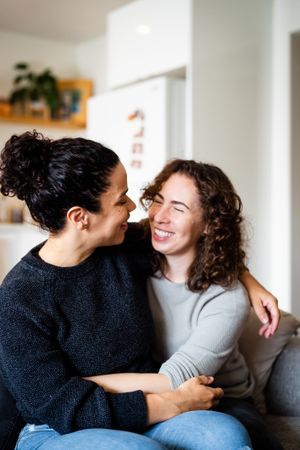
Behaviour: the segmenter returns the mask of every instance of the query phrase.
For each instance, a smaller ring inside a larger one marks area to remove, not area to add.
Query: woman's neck
[[[77,235],[70,235],[70,233],[62,233],[58,235],[50,235],[50,236],[39,252],[41,259],[50,264],[61,267],[69,267],[77,265],[89,257],[93,252],[95,248],[86,248],[80,241]]]
[[[183,283],[187,281],[188,277],[189,270],[193,260],[193,257],[190,255],[165,255],[166,261],[164,272],[164,276],[169,280],[175,283]]]

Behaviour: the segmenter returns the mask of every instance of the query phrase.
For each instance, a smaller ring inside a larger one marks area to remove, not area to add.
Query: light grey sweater
[[[169,377],[173,390],[189,378],[203,374],[216,376],[214,385],[222,387],[227,397],[245,398],[252,394],[254,383],[244,359],[238,348],[237,342],[242,332],[249,315],[250,307],[248,295],[240,282],[230,289],[215,285],[210,286],[208,290],[202,293],[194,293],[189,290],[184,283],[174,283],[164,278],[151,277],[148,281],[148,295],[155,326],[155,347],[154,356],[157,361],[162,364],[160,372]]]

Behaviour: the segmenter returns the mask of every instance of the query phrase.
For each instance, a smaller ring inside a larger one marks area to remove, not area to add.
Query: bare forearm
[[[260,287],[258,288],[263,288],[263,287],[248,270],[245,270],[240,276],[240,280],[243,284],[249,293],[251,290]]]
[[[147,424],[150,425],[167,420],[178,415],[182,412],[180,409],[179,405],[177,405],[176,398],[174,399],[169,395],[170,393],[160,394],[145,394],[145,398],[147,407],[147,418],[148,416]]]
[[[249,297],[253,308],[256,314],[260,320],[264,325],[260,328],[259,334],[263,335],[267,338],[274,334],[278,326],[280,318],[280,311],[278,307],[278,302],[276,298],[273,294],[268,291],[251,275],[251,273],[245,270],[241,276],[240,275],[240,280],[244,285],[248,292]]]
[[[204,410],[209,409],[218,404],[219,400],[223,395],[222,389],[218,388],[212,388],[208,385],[213,382],[213,377],[201,376],[195,377],[187,381],[175,390],[170,391],[170,385],[166,376],[162,374],[150,374],[124,373],[120,374],[103,375],[91,377],[84,377],[84,379],[95,382],[102,387],[108,392],[123,392],[135,390],[143,390],[145,393],[145,399],[147,407],[148,425],[154,424],[169,419],[187,411],[196,410]]]
[[[137,373],[119,373],[121,374],[97,375],[98,376],[85,377],[84,379],[92,381],[102,387],[105,391],[114,393],[131,392],[129,391],[141,390],[146,393],[160,393],[168,391],[172,388],[168,379],[165,375],[152,373],[143,374]]]
[[[213,381],[212,377],[201,376],[199,377],[195,377],[182,384],[180,387],[173,391],[161,393],[162,394],[145,394],[146,404],[147,404],[148,424],[149,425],[166,420],[188,411],[197,410],[206,410],[216,406],[223,395],[222,389],[218,388],[211,388],[205,384],[209,384]]]

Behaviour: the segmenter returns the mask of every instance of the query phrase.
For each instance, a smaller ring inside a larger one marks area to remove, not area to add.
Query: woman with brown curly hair
[[[252,403],[253,379],[238,348],[238,340],[246,323],[250,308],[249,300],[239,278],[245,276],[245,252],[243,248],[242,204],[229,179],[219,168],[212,165],[184,160],[174,160],[167,164],[151,185],[146,188],[141,200],[148,212],[152,246],[154,250],[152,257],[153,273],[148,282],[148,294],[155,325],[155,359],[162,364],[158,375],[140,375],[136,378],[124,378],[122,374],[113,376],[121,382],[119,386],[110,384],[112,380],[111,376],[97,377],[93,380],[109,389],[133,389],[136,381],[144,391],[163,390],[171,386],[174,390],[189,378],[205,374],[213,375],[215,384],[224,389],[224,398],[220,400],[218,410],[231,414],[239,419],[248,430],[254,449],[282,449],[267,430],[264,421]]]

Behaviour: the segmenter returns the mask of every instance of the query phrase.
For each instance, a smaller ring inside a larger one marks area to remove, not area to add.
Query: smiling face
[[[122,164],[118,163],[108,180],[110,185],[107,191],[101,195],[100,199],[101,211],[97,213],[89,213],[89,236],[94,239],[96,245],[116,245],[122,243],[127,229],[127,223],[131,211],[135,209],[135,204],[126,194],[128,189],[127,184],[127,174]]]
[[[152,236],[152,244],[155,250],[165,255],[167,259],[172,256],[177,256],[184,257],[188,264],[191,264],[196,254],[196,244],[206,228],[203,219],[203,211],[200,205],[200,201],[196,186],[192,178],[190,178],[183,174],[175,173],[163,184],[161,189],[154,198],[148,212]]]

